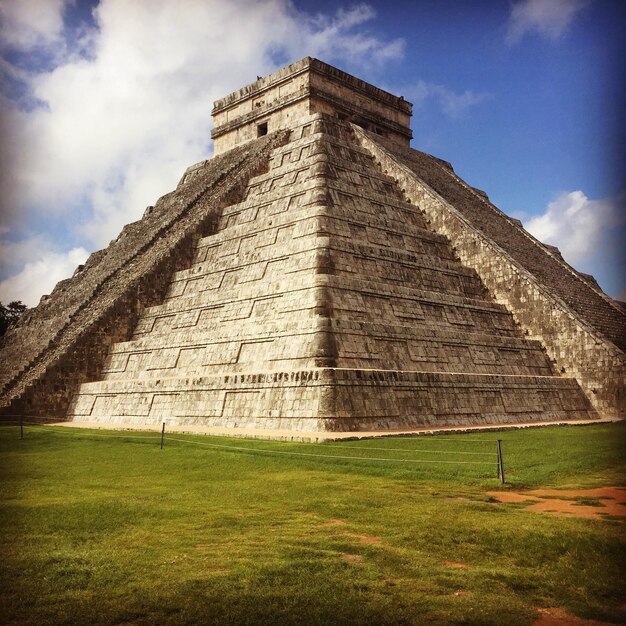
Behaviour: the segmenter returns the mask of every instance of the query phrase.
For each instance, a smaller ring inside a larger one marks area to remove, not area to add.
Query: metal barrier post
[[[506,483],[505,482],[505,477],[503,461],[502,448],[502,440],[498,439],[497,442],[498,464],[498,476],[501,480],[502,484]]]
[[[20,416],[20,439],[23,439],[23,416]]]
[[[164,447],[164,438],[165,426],[165,422],[162,423],[161,441],[160,448],[163,449]]]

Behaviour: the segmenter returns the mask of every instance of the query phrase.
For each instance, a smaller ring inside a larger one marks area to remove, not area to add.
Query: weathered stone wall
[[[109,248],[92,256],[73,278],[59,284],[50,296],[26,316],[4,338],[0,355],[0,381],[3,385],[2,410],[7,413],[64,415],[73,389],[80,383],[98,377],[110,345],[130,336],[143,309],[163,300],[172,271],[190,265],[196,240],[214,228],[222,208],[237,201],[245,190],[248,179],[266,167],[271,149],[286,140],[287,132],[267,136],[260,141],[233,151],[224,157],[189,168],[176,191],[160,199],[155,206],[148,209],[143,219],[127,226]]]
[[[551,377],[480,375],[465,373],[411,372],[364,370],[334,370],[332,374],[334,383],[333,414],[338,417],[329,429],[340,428],[346,423],[350,426],[345,430],[378,430],[388,428],[400,429],[421,426],[470,426],[478,424],[540,423],[547,421],[564,421],[590,418],[588,407],[580,401],[581,391],[574,380]]]
[[[370,151],[383,169],[396,180],[408,198],[424,211],[435,230],[450,239],[463,263],[477,272],[491,293],[514,314],[516,320],[527,332],[530,337],[541,341],[560,372],[576,378],[592,403],[601,414],[610,417],[626,417],[626,356],[606,335],[620,342],[624,327],[620,325],[624,318],[599,294],[590,287],[584,292],[584,282],[579,280],[578,289],[571,287],[572,297],[580,300],[581,306],[577,311],[555,292],[555,287],[529,271],[506,248],[507,240],[500,245],[484,234],[481,223],[477,226],[463,214],[466,206],[460,203],[453,206],[420,179],[420,170],[410,168],[411,153],[397,152],[389,145],[383,145],[380,140],[355,127],[355,131],[362,145]],[[525,245],[520,238],[513,240],[510,230],[522,227],[509,220],[507,233],[512,246],[517,245],[519,254],[537,254],[537,250],[529,250],[531,242]],[[554,281],[561,281],[561,288],[570,280],[576,280],[574,273],[564,268],[560,271],[553,265]],[[447,185],[462,184],[451,172]],[[544,252],[544,266],[556,259]]]
[[[186,378],[172,378],[92,383],[77,397],[72,409],[74,420],[92,421],[96,416],[107,416],[105,421],[113,423],[159,424],[164,421],[170,424],[318,431],[386,430],[432,426],[526,423],[588,419],[590,414],[580,402],[580,390],[574,380],[483,375],[316,368],[307,370],[232,374]]]
[[[162,303],[143,310],[131,339],[113,344],[100,381],[83,384],[72,401],[69,414],[78,421],[160,422],[267,428],[350,430],[453,424],[582,419],[594,416],[575,381],[558,378],[539,342],[525,339],[508,311],[492,299],[475,272],[461,264],[445,237],[432,231],[419,207],[404,200],[394,179],[380,172],[368,151],[358,145],[349,124],[318,113],[304,118],[291,132],[291,141],[271,151],[269,170],[250,179],[241,200],[223,209],[214,231],[197,242],[190,266],[174,273]]]
[[[224,133],[217,135],[214,142],[216,154],[220,155],[247,142],[254,140],[259,137],[259,125],[265,123],[267,127],[267,132],[273,132],[279,129],[286,129],[295,127],[300,119],[309,115],[310,109],[310,102],[306,97],[308,92],[307,88],[302,88],[302,90],[292,93],[280,99],[276,110],[256,109],[252,110],[241,119],[236,119],[231,122],[226,122],[219,130]],[[224,112],[232,117],[238,113]],[[215,116],[215,123],[218,123],[219,116]]]
[[[193,424],[301,430],[356,430],[577,420],[598,417],[576,380],[605,415],[619,414],[624,392],[624,313],[589,279],[568,268],[556,252],[531,240],[517,224],[489,204],[484,194],[463,184],[446,164],[408,148],[410,103],[309,57],[216,102],[214,110],[217,158],[189,167],[176,190],[148,208],[143,219],[127,226],[108,249],[96,253],[6,336],[0,357],[3,412],[63,416],[78,421]],[[288,131],[257,137],[284,126]],[[388,137],[365,133],[359,126]]]
[[[214,122],[212,133],[216,155],[259,137],[258,125],[266,124],[269,131],[286,128],[295,128],[303,116],[319,112],[356,120],[365,127],[384,134],[392,140],[407,146],[412,135],[409,125],[412,107],[410,103],[316,59],[307,57],[251,84],[215,102],[212,114]]]

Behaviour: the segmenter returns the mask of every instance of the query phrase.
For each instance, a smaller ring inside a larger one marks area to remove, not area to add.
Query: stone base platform
[[[465,433],[493,433],[511,430],[556,426],[580,426],[611,423],[622,421],[615,418],[598,418],[589,420],[533,422],[514,424],[486,424],[479,426],[461,427],[453,426],[434,428],[425,428],[390,430],[319,432],[270,429],[236,428],[177,425],[166,424],[166,435],[200,435],[252,439],[258,439],[313,443],[395,437],[440,436]],[[160,433],[163,425],[153,424],[119,423],[104,424],[100,422],[81,422],[61,421],[46,425],[50,426],[61,426],[69,428],[142,432],[151,432]]]
[[[375,431],[389,429],[393,431],[450,426],[467,427],[474,425],[538,422],[555,422],[594,419],[595,413],[573,379],[537,376],[319,368],[294,372],[249,373],[200,377],[101,381],[82,385],[70,408],[68,418],[79,423],[100,422],[104,427],[118,423],[159,425],[165,420],[167,424],[190,427],[258,430],[295,430],[307,432]]]

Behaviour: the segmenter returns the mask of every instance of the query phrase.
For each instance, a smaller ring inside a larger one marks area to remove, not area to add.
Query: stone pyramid
[[[486,195],[461,181],[448,164],[409,148],[411,104],[317,60],[306,58],[215,103],[214,113],[215,158],[188,169],[175,192],[163,198],[104,251],[95,254],[9,333],[2,349],[11,366],[0,369],[7,413],[57,416],[85,422],[194,425],[311,431],[393,430],[419,427],[579,420],[603,416],[624,416],[626,317],[620,305],[601,292],[591,277],[576,273],[555,250],[541,244],[487,201]]]

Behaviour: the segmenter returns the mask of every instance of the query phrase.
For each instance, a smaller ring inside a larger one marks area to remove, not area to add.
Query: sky
[[[593,274],[609,295],[626,300],[626,214],[625,41],[626,5],[622,0],[375,0],[360,2],[313,0],[0,0],[0,302],[20,300],[32,307],[91,253],[108,245],[126,223],[139,219],[147,206],[174,188],[187,166],[212,156],[211,102],[306,55],[317,57],[414,103],[412,146],[449,161],[464,180],[483,190],[501,210],[522,220],[526,228],[542,241],[559,247],[565,259],[580,271]]]

